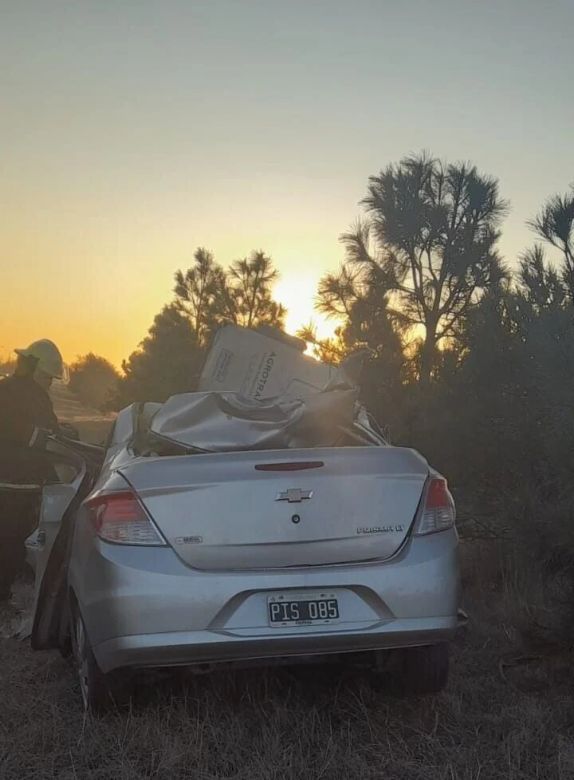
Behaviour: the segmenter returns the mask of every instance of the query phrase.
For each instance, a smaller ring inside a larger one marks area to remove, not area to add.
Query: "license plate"
[[[268,614],[269,624],[273,627],[296,625],[325,624],[336,622],[340,617],[338,601],[336,597],[330,594],[325,594],[317,597],[309,598],[269,597],[268,602]]]

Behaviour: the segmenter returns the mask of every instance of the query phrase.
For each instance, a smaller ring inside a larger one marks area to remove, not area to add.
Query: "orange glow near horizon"
[[[142,253],[135,242],[135,257],[128,259],[127,247],[124,257],[118,257],[117,252],[105,252],[97,241],[90,247],[82,247],[78,253],[87,260],[76,265],[75,253],[67,257],[64,243],[60,253],[52,243],[50,231],[46,229],[41,247],[31,248],[14,236],[9,253],[15,260],[13,265],[3,270],[3,284],[0,290],[0,361],[12,360],[15,349],[40,338],[50,338],[59,346],[68,365],[81,355],[92,352],[103,356],[119,368],[146,335],[155,315],[173,299],[173,273],[178,267],[184,270],[191,261],[192,251],[182,252],[180,245],[161,249],[159,240]],[[287,308],[286,331],[294,335],[300,327],[313,322],[320,338],[332,335],[337,324],[315,311],[314,304],[319,279],[328,267],[334,267],[337,263],[326,261],[332,247],[328,247],[313,261],[314,245],[307,252],[303,249],[273,253],[274,261],[280,272],[280,277],[273,290],[274,297]],[[214,255],[224,265],[242,254],[230,251],[225,245]],[[167,259],[170,255],[185,256],[188,262],[174,262]],[[34,284],[29,276],[49,279],[49,284]],[[155,262],[155,257],[162,257],[162,263]],[[45,269],[40,273],[36,270],[39,266]]]

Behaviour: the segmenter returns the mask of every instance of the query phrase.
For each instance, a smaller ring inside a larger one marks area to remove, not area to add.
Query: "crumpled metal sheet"
[[[154,416],[150,429],[152,436],[182,445],[187,448],[210,452],[228,452],[232,451],[336,446],[341,438],[342,429],[353,427],[357,390],[341,383],[305,399],[288,397],[254,400],[233,392],[198,392],[172,396]]]

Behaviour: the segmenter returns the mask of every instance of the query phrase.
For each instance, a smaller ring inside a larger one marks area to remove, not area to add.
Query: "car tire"
[[[449,667],[449,648],[447,643],[435,644],[437,645],[407,648],[400,651],[399,677],[398,681],[402,692],[408,695],[428,695],[438,693],[444,689],[448,681]]]
[[[126,687],[118,675],[110,674],[104,674],[98,665],[95,657],[86,631],[84,622],[77,606],[72,613],[72,647],[74,664],[78,678],[84,711],[101,714],[112,707],[123,703],[128,695]]]

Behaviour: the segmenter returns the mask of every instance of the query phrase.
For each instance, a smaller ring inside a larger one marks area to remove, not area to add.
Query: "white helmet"
[[[25,349],[16,349],[15,351],[19,356],[34,358],[38,361],[36,368],[53,378],[62,378],[64,373],[64,366],[62,356],[57,346],[51,341],[47,339],[43,339],[34,342]]]

